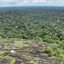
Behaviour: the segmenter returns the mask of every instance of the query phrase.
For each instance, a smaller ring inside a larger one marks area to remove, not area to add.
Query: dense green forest
[[[60,62],[64,62],[63,59],[64,61],[64,8],[62,7],[13,7],[9,8],[0,8],[0,38],[3,39],[16,38],[29,40],[33,40],[39,42],[45,42],[49,45],[44,47],[44,49],[42,46],[41,50],[42,52],[48,54],[49,57],[52,57],[59,61],[59,63],[55,63],[57,64],[61,64]]]
[[[49,41],[51,39],[56,40],[54,39],[59,40],[63,40],[64,38],[64,12],[63,8],[60,8],[60,10],[55,8],[56,9],[50,8],[41,8],[43,7],[39,8],[35,7],[36,8],[26,8],[28,9],[22,8],[16,8],[12,9],[14,8],[1,9],[0,12],[0,36],[4,38],[20,38],[27,39],[40,38],[46,40],[49,38],[50,38]]]

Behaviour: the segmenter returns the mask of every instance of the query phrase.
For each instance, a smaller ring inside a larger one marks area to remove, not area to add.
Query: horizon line
[[[5,4],[0,4],[0,7],[18,7],[22,6],[20,7],[25,6],[46,6],[59,7],[64,7],[64,4],[60,4],[50,3],[46,4],[48,3],[34,3],[30,4],[29,2],[29,4],[19,3],[9,3]]]

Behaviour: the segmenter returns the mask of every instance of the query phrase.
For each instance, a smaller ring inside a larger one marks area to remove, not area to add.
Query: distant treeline
[[[64,38],[64,8],[55,8],[57,7],[53,8],[55,7],[51,8],[53,7],[47,7],[49,8],[45,7],[33,7],[35,8],[31,7],[23,7],[15,8],[17,7],[13,8],[0,8],[0,36],[3,38],[15,38],[30,39],[41,39],[47,41],[48,39],[57,40],[63,40]]]

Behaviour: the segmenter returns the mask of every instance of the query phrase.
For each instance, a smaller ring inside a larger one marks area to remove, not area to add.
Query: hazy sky
[[[45,5],[58,6],[64,6],[64,0],[0,0],[0,6],[4,6],[13,5]]]
[[[14,3],[12,2],[17,3],[21,3],[19,2],[24,3],[63,3],[64,1],[64,0],[0,0],[0,3],[12,3],[10,2]]]

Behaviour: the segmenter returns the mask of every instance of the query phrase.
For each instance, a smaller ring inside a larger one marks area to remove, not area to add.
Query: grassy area
[[[15,58],[8,56],[6,56],[3,58],[11,61],[10,64],[15,64],[15,60],[16,62]]]
[[[0,51],[0,56],[6,53],[6,51]]]

